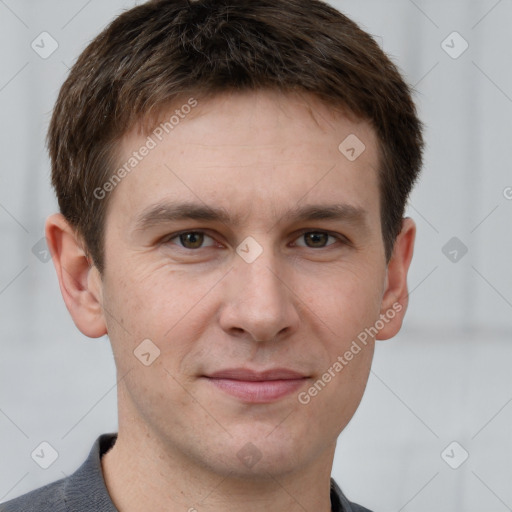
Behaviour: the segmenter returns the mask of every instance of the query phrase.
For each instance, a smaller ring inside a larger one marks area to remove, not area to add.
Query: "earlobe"
[[[416,226],[414,222],[411,218],[404,218],[402,222],[402,229],[396,240],[392,256],[388,264],[386,282],[381,305],[380,315],[384,322],[384,326],[377,335],[376,339],[383,340],[391,338],[399,332],[408,306],[408,295],[407,276],[413,254],[416,231]]]
[[[60,289],[65,303],[78,329],[87,336],[93,338],[100,337],[107,333],[106,325],[103,314],[102,300],[101,277],[96,267],[91,265],[80,240],[75,231],[62,214],[55,214],[47,218],[45,229],[47,242],[59,280]]]

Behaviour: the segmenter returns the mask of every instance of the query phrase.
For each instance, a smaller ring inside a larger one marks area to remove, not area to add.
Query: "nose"
[[[300,320],[300,316],[297,307],[298,302],[293,290],[290,274],[285,272],[283,267],[269,251],[265,251],[255,262],[247,263],[239,258],[228,278],[225,300],[220,313],[220,323],[223,330],[232,336],[249,339],[261,342],[278,340],[288,336],[296,331]]]

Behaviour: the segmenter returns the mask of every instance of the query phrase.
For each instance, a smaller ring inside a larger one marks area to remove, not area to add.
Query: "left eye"
[[[295,243],[295,245],[300,246],[312,248],[322,248],[331,245],[337,241],[337,238],[324,232],[305,232],[299,237]]]
[[[174,241],[179,245],[186,249],[197,249],[209,246],[213,246],[215,242],[211,237],[202,232],[186,232],[175,236],[169,240],[169,242]]]

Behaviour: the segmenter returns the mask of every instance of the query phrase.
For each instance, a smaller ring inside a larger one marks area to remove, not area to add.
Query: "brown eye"
[[[183,247],[189,249],[196,249],[201,247],[204,241],[205,236],[204,233],[198,232],[191,232],[187,233],[179,234],[179,239]]]
[[[310,232],[312,233],[307,233],[302,236],[304,236],[304,240],[307,246],[317,248],[326,246],[329,236],[328,234],[319,232]]]
[[[185,231],[169,235],[161,240],[161,243],[170,246],[177,246],[182,250],[197,251],[200,249],[219,247],[215,239],[202,231]]]
[[[333,244],[336,240],[336,237],[325,232],[318,232],[306,232],[301,235],[297,240],[296,244],[297,246],[313,248],[323,248]]]

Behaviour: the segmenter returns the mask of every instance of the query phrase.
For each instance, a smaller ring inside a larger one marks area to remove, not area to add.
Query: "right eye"
[[[211,237],[200,231],[190,231],[188,232],[183,232],[175,235],[167,239],[167,243],[174,243],[186,249],[192,250],[212,246],[216,243]],[[205,242],[207,242],[205,246]]]

